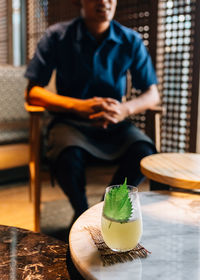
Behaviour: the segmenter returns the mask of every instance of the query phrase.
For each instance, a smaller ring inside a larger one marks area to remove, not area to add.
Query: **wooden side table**
[[[174,187],[186,189],[200,189],[200,154],[190,153],[159,153],[161,154],[156,154],[146,157],[141,160],[141,171],[148,179],[167,185]]]

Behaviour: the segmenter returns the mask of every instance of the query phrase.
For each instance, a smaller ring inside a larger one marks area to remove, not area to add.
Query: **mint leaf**
[[[115,220],[120,222],[124,222],[128,221],[132,213],[132,206],[129,195],[128,196],[129,192],[127,185],[127,179],[125,179],[124,183],[118,187],[111,188],[109,192],[106,194],[104,204],[103,213],[107,218]]]

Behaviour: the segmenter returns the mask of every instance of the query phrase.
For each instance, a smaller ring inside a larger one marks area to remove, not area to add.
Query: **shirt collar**
[[[84,32],[83,28],[84,30],[84,23],[82,19],[83,18],[79,18],[79,19],[76,32],[76,41],[81,41],[83,37]]]
[[[110,40],[115,42],[118,43],[122,43],[122,41],[121,37],[117,34],[115,30],[113,20],[112,22],[111,20],[110,25],[107,37],[106,36],[106,40]],[[87,31],[86,27],[82,18],[80,18],[79,24],[77,26],[76,40],[79,41],[81,41],[84,37],[86,35]]]
[[[120,35],[116,33],[116,31],[114,27],[114,21],[111,21],[110,24],[110,26],[108,35],[107,40],[111,40],[117,43],[122,43],[122,40]]]

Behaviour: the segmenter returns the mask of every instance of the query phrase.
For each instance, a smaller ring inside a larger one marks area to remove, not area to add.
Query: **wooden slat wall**
[[[198,87],[195,87],[195,83],[199,83],[199,78],[195,78],[195,72],[199,72],[199,49],[197,57],[194,51],[194,44],[199,35],[198,36],[199,30],[195,35],[195,28],[196,20],[199,20],[199,16],[195,15],[198,0],[175,0],[171,1],[163,0],[159,0],[158,19],[158,36],[157,59],[157,72],[160,82],[160,90],[162,93],[162,100],[167,112],[162,120],[161,133],[161,144],[163,152],[184,152],[188,151],[195,152],[196,148],[197,118],[197,105]]]
[[[7,63],[8,59],[8,33],[7,31],[8,23],[7,12],[8,14],[7,5],[7,1],[5,0],[0,0],[0,63],[2,64]]]
[[[0,64],[12,64],[13,62],[12,42],[12,0],[0,0]]]
[[[193,15],[194,21],[193,19],[194,24],[193,31],[194,44],[193,49],[193,54],[192,85],[192,94],[191,107],[192,111],[191,118],[190,141],[189,148],[190,146],[190,151],[200,153],[200,78],[199,80],[200,74],[200,57],[199,53],[200,47],[200,38],[199,34],[200,26],[200,1],[196,0],[195,2],[195,6],[193,6]]]
[[[118,4],[115,19],[122,24],[139,32],[143,39],[144,43],[148,50],[150,54],[155,66],[156,56],[156,47],[157,41],[156,37],[157,31],[157,14],[158,0],[118,0]],[[136,116],[133,116],[132,119],[137,126],[145,132],[146,130],[146,117],[145,112]],[[132,89],[131,96],[128,98],[132,98],[141,94],[138,90]]]
[[[79,15],[80,14],[80,10],[77,6],[72,3],[72,0],[51,0],[50,3],[51,3],[48,8],[48,25],[55,24],[53,23],[69,20]]]
[[[26,5],[27,13],[27,62],[31,59],[34,53],[38,40],[40,39],[47,27],[57,22],[68,20],[74,17],[79,15],[79,8],[73,5],[71,0],[46,0],[42,1],[34,0],[27,0],[27,7]]]
[[[27,14],[27,37],[26,35],[27,41],[27,62],[31,59],[33,55],[38,41],[41,37],[46,29],[48,25],[47,22],[47,18],[45,13],[46,9],[45,5],[40,5],[44,2],[36,0],[27,0],[26,10]]]

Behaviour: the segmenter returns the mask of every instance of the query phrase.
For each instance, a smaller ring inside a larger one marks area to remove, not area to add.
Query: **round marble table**
[[[171,192],[140,192],[139,194],[142,207],[143,225],[144,230],[141,243],[146,249],[152,252],[147,258],[135,260],[104,267],[101,260],[100,255],[89,233],[85,228],[86,226],[100,227],[100,223],[102,207],[102,203],[97,204],[82,214],[74,224],[70,232],[69,243],[72,259],[76,267],[85,279],[112,280],[122,279],[127,280],[186,280],[190,279],[195,280],[199,280],[200,270],[200,195]]]
[[[66,261],[66,256],[68,245],[61,241],[43,234],[35,233],[24,229],[13,227],[4,226],[0,225],[0,279],[5,280],[18,280],[16,279],[25,280],[31,279],[33,280],[37,279],[54,280],[61,280],[70,279],[67,268]]]

